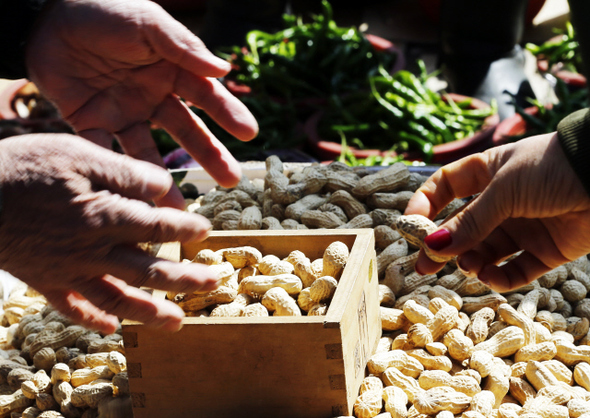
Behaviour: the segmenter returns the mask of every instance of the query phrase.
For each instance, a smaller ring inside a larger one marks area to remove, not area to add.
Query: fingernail
[[[187,235],[181,238],[182,242],[188,243],[193,242],[198,242],[202,241],[208,237],[212,229],[212,225],[208,219],[196,214],[188,213],[183,213],[187,222],[195,222],[196,219],[196,224],[193,223],[193,228],[187,231]]]
[[[213,55],[212,60],[213,63],[224,70],[230,71],[231,69],[231,63],[228,61],[217,56],[212,54]]]
[[[202,292],[211,291],[215,290],[219,287],[220,283],[220,281],[207,281],[199,291]]]
[[[457,266],[462,273],[467,276],[469,276],[471,272],[470,271],[469,269],[465,267],[463,259],[458,258],[457,261]]]
[[[163,194],[169,190],[172,183],[172,179],[169,173],[163,169],[158,167],[150,166],[145,167],[144,175],[146,180],[146,184],[144,186],[144,192],[155,194]]]
[[[182,325],[182,320],[178,321],[178,319],[174,318],[175,319],[170,319],[165,322],[161,327],[161,329],[162,329],[169,332],[178,332],[181,328],[182,330],[183,323]]]
[[[477,277],[479,281],[483,283],[485,285],[489,287],[491,287],[491,285],[489,281],[481,278],[479,277]]]
[[[475,277],[475,276],[468,267],[465,266],[465,262],[463,259],[459,258],[457,260],[457,267],[461,273],[462,273],[466,276],[464,277]]]
[[[437,251],[441,250],[447,247],[452,243],[452,239],[451,235],[449,231],[445,229],[441,229],[429,235],[424,239],[424,243],[432,250]]]

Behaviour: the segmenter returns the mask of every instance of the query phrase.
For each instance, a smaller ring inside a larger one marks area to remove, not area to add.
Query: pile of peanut
[[[338,163],[310,166],[285,176],[280,159],[269,157],[265,179],[249,181],[245,177],[235,189],[217,188],[187,205],[187,210],[209,217],[215,229],[244,229],[372,228],[375,233],[383,334],[377,349],[368,362],[365,379],[354,407],[355,417],[406,418],[488,418],[590,418],[590,297],[590,265],[586,256],[555,269],[529,285],[508,294],[497,294],[476,279],[465,277],[451,259],[439,274],[421,276],[413,270],[422,238],[433,225],[422,219],[408,219],[401,216],[410,198],[425,178],[400,164],[375,172]],[[5,302],[0,331],[0,418],[59,417],[132,417],[124,352],[120,333],[104,336],[75,325],[46,305],[45,299],[24,285],[15,288]],[[235,298],[225,303],[202,301],[192,295],[167,295],[189,308],[187,315],[217,315],[229,310],[248,316],[247,306],[262,306],[266,312],[263,288],[248,284],[254,268],[271,282],[273,275],[262,272],[262,253],[240,267],[231,263],[231,249],[199,253],[194,261],[215,265],[224,288],[234,288]],[[300,264],[314,274],[300,277],[294,264],[292,273],[302,281],[297,300],[324,275],[324,265],[302,256]],[[293,312],[325,312],[329,298],[304,308],[290,303]],[[464,202],[454,201],[438,215],[435,225]],[[284,262],[265,255],[273,262],[267,264],[285,266]],[[270,309],[278,316],[280,310],[275,303]],[[327,274],[337,279],[337,273]]]
[[[0,329],[0,417],[21,418],[89,418],[98,417],[127,418],[133,416],[131,400],[129,392],[125,351],[120,332],[105,336],[74,324],[49,306],[44,298],[20,282],[11,292],[4,304],[4,312]]]
[[[356,418],[378,417],[383,418],[451,418],[455,416],[465,418],[590,418],[590,297],[589,257],[582,257],[552,271],[530,284],[506,295],[493,292],[476,278],[465,277],[451,258],[440,274],[423,276],[413,270],[423,237],[445,217],[463,204],[460,200],[453,201],[438,215],[433,225],[424,219],[402,217],[408,201],[425,178],[410,172],[402,163],[374,172],[361,168],[351,168],[339,163],[310,166],[286,176],[279,158],[271,157],[267,161],[267,173],[264,181],[243,179],[235,189],[215,189],[188,205],[186,209],[209,217],[215,229],[264,229],[373,228],[375,233],[383,335],[376,353],[370,359],[354,410]]]
[[[264,255],[256,248],[249,246],[227,248],[215,251],[205,249],[198,252],[194,259],[185,261],[206,264],[215,271],[220,285],[216,290],[209,292],[197,292],[190,294],[168,292],[167,297],[178,303],[188,316],[199,317],[203,316],[220,317],[257,317],[280,316],[325,315],[349,256],[349,250],[345,243],[336,240],[326,248],[322,257],[312,261],[300,250],[292,251],[284,260],[272,254]]]

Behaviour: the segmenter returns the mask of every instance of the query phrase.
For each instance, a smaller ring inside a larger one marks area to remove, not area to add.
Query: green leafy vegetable
[[[347,93],[367,86],[367,77],[377,73],[379,67],[391,68],[397,57],[394,53],[376,51],[370,41],[355,27],[340,27],[332,20],[332,9],[329,3],[324,0],[322,4],[323,14],[312,16],[311,23],[303,23],[302,18],[284,14],[285,29],[273,34],[260,31],[251,31],[246,36],[246,48],[235,46],[220,54],[234,64],[235,69],[229,74],[228,78],[251,87],[254,92],[291,100],[313,97],[326,97]]]
[[[534,55],[539,58],[548,60],[548,70],[556,65],[560,65],[565,69],[577,73],[581,73],[582,67],[582,58],[579,49],[579,45],[576,39],[573,26],[570,22],[566,22],[566,26],[565,30],[556,30],[557,36],[539,45],[531,43],[527,43],[525,47]]]
[[[513,142],[526,137],[548,133],[555,132],[558,124],[563,118],[576,111],[590,107],[590,102],[588,98],[588,88],[583,88],[575,91],[571,91],[563,80],[557,78],[556,83],[555,91],[558,101],[554,104],[547,105],[536,99],[530,99],[529,102],[537,111],[533,114],[528,113],[525,108],[517,104],[514,95],[512,101],[515,107],[515,112],[521,116],[526,123],[526,131],[524,134],[511,137],[511,141]]]
[[[471,109],[471,98],[456,103],[449,95],[436,92],[427,87],[427,80],[434,75],[427,74],[423,62],[418,62],[422,74],[417,76],[406,70],[399,71],[391,75],[381,67],[379,74],[369,77],[370,92],[361,92],[331,101],[318,125],[319,136],[326,140],[351,143],[362,149],[389,150],[398,154],[409,153],[428,161],[432,158],[434,145],[460,140],[470,136],[482,128],[486,118],[496,113],[495,104],[486,109]]]

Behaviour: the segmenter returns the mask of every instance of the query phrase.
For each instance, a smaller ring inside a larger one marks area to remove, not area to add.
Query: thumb
[[[79,140],[79,151],[84,158],[84,164],[78,164],[77,171],[82,175],[90,180],[94,185],[129,198],[147,201],[163,198],[173,186],[173,179],[167,170],[154,164],[145,161],[137,160],[131,157],[113,152],[90,142]]]
[[[503,188],[499,187],[492,181],[482,193],[473,199],[460,211],[450,218],[442,223],[439,229],[425,238],[424,242],[430,250],[437,254],[450,256],[464,253],[483,241],[499,226],[508,218],[507,211],[501,202],[505,202]]]

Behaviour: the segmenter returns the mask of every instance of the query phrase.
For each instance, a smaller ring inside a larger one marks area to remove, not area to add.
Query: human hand
[[[230,187],[236,184],[241,176],[239,164],[201,121],[178,97],[185,98],[204,110],[220,125],[240,140],[249,140],[255,137],[258,129],[256,121],[244,105],[226,90],[216,78],[226,75],[230,70],[230,64],[209,52],[201,41],[154,2],[145,0],[55,0],[44,11],[27,45],[26,56],[30,78],[39,88],[43,95],[55,103],[64,117],[80,135],[104,147],[111,148],[114,135],[129,156],[165,166],[151,136],[148,120],[161,126],[223,186]],[[177,189],[173,187],[165,199],[161,197],[157,203],[182,208],[184,201]]]
[[[427,246],[439,255],[458,255],[457,261],[460,268],[470,276],[475,276],[495,290],[501,292],[517,288],[529,283],[555,267],[590,253],[590,197],[568,162],[555,133],[528,138],[464,158],[441,168],[417,190],[407,207],[405,214],[419,214],[432,218],[454,198],[464,198],[481,193],[453,217],[442,224],[440,228],[424,240]],[[416,270],[423,274],[431,274],[441,269],[444,264],[435,263],[422,252],[416,265]],[[519,255],[502,265],[497,264],[520,251]]]
[[[154,299],[140,287],[189,292],[197,290],[211,290],[217,286],[215,277],[204,265],[177,263],[153,257],[135,247],[140,242],[195,241],[204,239],[210,228],[209,222],[201,216],[170,208],[155,208],[145,203],[168,192],[173,183],[168,171],[154,165],[112,152],[72,135],[37,134],[14,137],[0,141],[0,189],[2,194],[0,216],[0,267],[42,293],[54,307],[77,322],[107,333],[113,333],[118,324],[118,317],[133,319],[168,330],[178,330],[184,314],[173,302]]]

